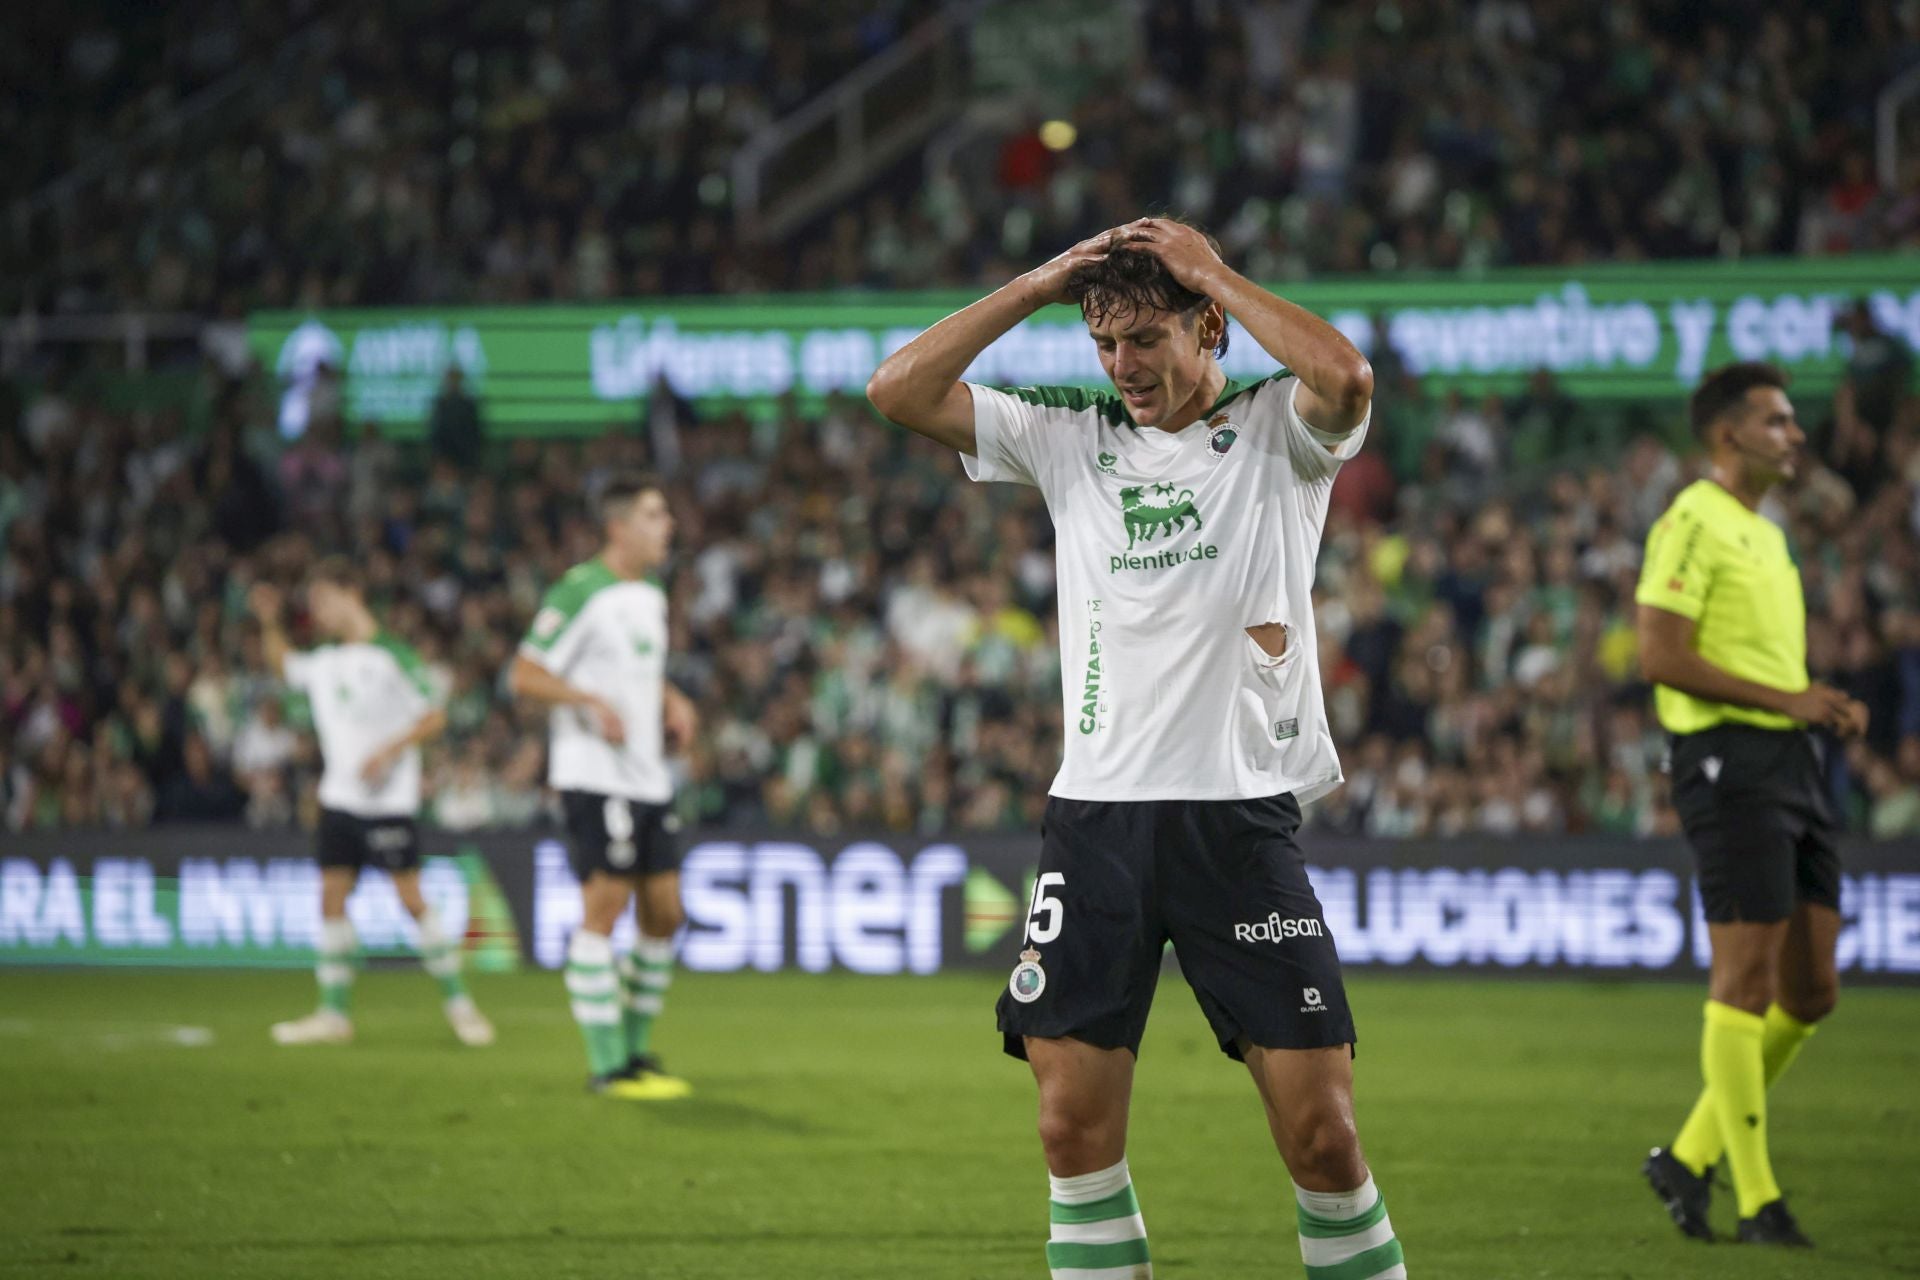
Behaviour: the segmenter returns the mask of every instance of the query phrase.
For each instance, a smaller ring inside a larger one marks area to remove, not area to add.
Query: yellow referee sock
[[[1706,1003],[1702,1053],[1703,1073],[1732,1171],[1741,1218],[1750,1217],[1781,1194],[1771,1169],[1766,1140],[1766,1094],[1763,1052],[1764,1018],[1712,1000]]]
[[[1703,1174],[1720,1160],[1725,1150],[1710,1091],[1703,1090],[1687,1120],[1669,1148],[1673,1155],[1696,1174]],[[1769,1006],[1764,1017],[1762,1052],[1765,1085],[1769,1090],[1792,1063],[1818,1026],[1795,1019],[1776,1003]]]

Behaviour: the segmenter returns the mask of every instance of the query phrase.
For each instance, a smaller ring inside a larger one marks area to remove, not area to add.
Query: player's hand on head
[[[1072,301],[1067,292],[1067,285],[1074,271],[1082,266],[1101,261],[1118,241],[1123,229],[1114,228],[1082,241],[1026,274],[1025,280],[1041,301],[1048,303],[1064,303]]]
[[[1159,218],[1142,218],[1119,229],[1126,248],[1147,251],[1158,257],[1179,284],[1195,292],[1208,293],[1211,274],[1223,263],[1203,233],[1182,223]]]

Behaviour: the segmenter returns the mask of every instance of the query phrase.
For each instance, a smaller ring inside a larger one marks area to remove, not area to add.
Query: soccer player
[[[1274,1140],[1293,1178],[1300,1244],[1308,1276],[1354,1280],[1405,1276],[1402,1251],[1360,1150],[1351,1101],[1353,1027],[1335,949],[1294,839],[1302,806],[1343,780],[1324,710],[1310,593],[1329,492],[1340,463],[1360,449],[1371,413],[1371,367],[1336,329],[1231,271],[1208,236],[1176,220],[1143,219],[1087,240],[936,325],[887,359],[867,393],[884,416],[960,453],[970,478],[1038,486],[1056,526],[1066,746],[1045,812],[1041,861],[1020,959],[997,1006],[1006,1052],[1029,1062],[1039,1090],[1038,1126],[1051,1181],[1049,1264],[1055,1277],[1149,1277],[1147,1240],[1124,1153],[1134,1065],[1168,938],[1224,1053],[1249,1066]],[[994,340],[1043,306],[1078,304],[1113,392],[1053,387],[998,390],[961,381],[963,371]],[[1240,385],[1223,374],[1229,313],[1288,372]]]
[[[1701,1057],[1705,1088],[1673,1143],[1651,1151],[1642,1171],[1683,1233],[1712,1240],[1708,1222],[1711,1170],[1724,1153],[1732,1169],[1742,1242],[1808,1246],[1775,1181],[1768,1154],[1766,1093],[1837,1001],[1835,946],[1841,922],[1835,818],[1822,779],[1824,745],[1811,728],[1851,737],[1866,731],[1868,709],[1838,690],[1808,681],[1802,583],[1782,530],[1757,510],[1769,490],[1793,476],[1803,437],[1778,368],[1743,362],[1709,372],[1690,399],[1690,422],[1711,456],[1709,476],[1685,488],[1651,529],[1636,594],[1641,673],[1655,685],[1656,716],[1671,736],[1670,765],[1674,803],[1695,858],[1712,953]]]
[[[363,868],[371,864],[388,872],[402,904],[416,921],[423,967],[440,982],[446,1018],[463,1045],[491,1045],[495,1032],[464,988],[457,940],[448,937],[420,890],[420,850],[416,824],[421,788],[420,747],[443,732],[447,719],[430,692],[417,652],[382,629],[366,604],[351,564],[331,558],[318,565],[307,586],[308,611],[319,633],[331,642],[305,652],[292,649],[283,626],[281,593],[265,582],[253,586],[248,603],[260,625],[266,662],[288,685],[308,695],[323,757],[317,854],[321,868],[321,927],[317,971],[321,1007],[310,1016],[274,1025],[271,1035],[280,1044],[346,1043],[354,1036],[348,1009],[357,943],[345,906]]]
[[[515,697],[550,708],[549,782],[562,796],[574,870],[582,883],[583,922],[570,939],[565,975],[572,1011],[584,1037],[594,1090],[615,1098],[649,1100],[684,1097],[692,1091],[686,1081],[667,1075],[651,1048],[652,1032],[671,980],[675,936],[683,919],[666,747],[689,744],[698,725],[693,703],[665,679],[668,643],[667,598],[656,576],[667,560],[673,524],[663,489],[648,476],[623,474],[609,481],[598,503],[605,539],[600,555],[571,569],[547,594],[511,667],[510,686]],[[639,935],[632,953],[615,955],[611,935],[629,903],[637,900]]]

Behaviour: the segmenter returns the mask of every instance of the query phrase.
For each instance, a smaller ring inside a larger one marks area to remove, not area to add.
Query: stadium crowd
[[[386,625],[418,645],[448,703],[451,731],[429,754],[430,821],[447,828],[543,821],[543,727],[507,704],[502,675],[547,583],[598,548],[590,498],[613,469],[651,465],[666,474],[679,526],[671,589],[675,677],[705,710],[705,733],[681,765],[680,807],[700,824],[776,824],[815,832],[1033,829],[1057,760],[1061,715],[1049,521],[1033,490],[965,484],[954,459],[878,421],[855,399],[756,423],[739,414],[702,415],[665,393],[643,420],[586,442],[474,441],[482,409],[451,383],[435,407],[429,442],[399,446],[367,426],[349,443],[332,415],[289,446],[276,433],[272,390],[260,381],[225,386],[212,431],[195,438],[159,415],[119,412],[56,384],[7,418],[0,440],[0,805],[9,827],[186,820],[311,823],[317,761],[303,706],[268,676],[243,597],[252,580],[294,584],[321,553],[350,552]],[[1552,440],[1582,438],[1588,413],[1541,375],[1517,397],[1433,397],[1387,354],[1380,360],[1377,434],[1336,485],[1316,587],[1327,702],[1351,781],[1310,814],[1324,828],[1377,835],[1671,830],[1659,733],[1637,674],[1631,598],[1644,531],[1694,467],[1660,431],[1642,431],[1588,467],[1514,468],[1514,455],[1573,456]],[[1920,834],[1920,409],[1905,348],[1865,331],[1845,386],[1827,403],[1801,405],[1814,434],[1807,471],[1772,504],[1798,549],[1809,599],[1809,664],[1874,709],[1868,740],[1831,756],[1833,786],[1855,831]]]
[[[1920,243],[1920,136],[1905,140],[1906,170],[1884,187],[1871,165],[1874,94],[1920,55],[1920,9],[1890,0],[1781,0],[1756,15],[1747,4],[1490,0],[1347,6],[1304,0],[1218,0],[1190,5],[989,6],[979,21],[1026,20],[1042,44],[1049,24],[1096,15],[1100,38],[1033,83],[999,87],[977,66],[985,123],[945,166],[910,158],[856,199],[774,246],[735,239],[729,162],[743,141],[906,33],[938,7],[934,0],[784,5],[767,0],[469,7],[452,23],[440,5],[287,10],[239,0],[152,19],[145,35],[52,17],[45,38],[9,42],[0,63],[29,90],[9,107],[29,150],[3,179],[16,195],[40,188],[76,157],[128,148],[114,180],[90,186],[11,237],[0,297],[7,309],[239,312],[251,307],[537,300],[799,288],[976,285],[1152,207],[1176,207],[1212,226],[1257,279],[1364,270],[1471,271],[1485,266],[1704,255],[1845,253]],[[256,109],[226,110],[146,138],[139,127],[179,107],[185,90],[247,67],[271,67],[272,94]],[[1053,151],[1035,126],[1050,115],[1070,121],[1078,140]]]

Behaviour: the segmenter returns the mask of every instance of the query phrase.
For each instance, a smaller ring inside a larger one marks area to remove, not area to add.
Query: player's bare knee
[[[1043,1105],[1038,1118],[1038,1130],[1049,1169],[1063,1177],[1110,1167],[1124,1155],[1124,1129],[1096,1110]]]
[[[1782,989],[1777,1001],[1787,1014],[1800,1022],[1809,1024],[1819,1022],[1832,1014],[1838,1003],[1839,991],[1837,982],[1816,982],[1809,984],[1797,984],[1790,989]]]
[[[1328,1109],[1297,1120],[1288,1127],[1288,1149],[1284,1153],[1289,1169],[1296,1181],[1316,1189],[1344,1190],[1360,1184],[1366,1177],[1356,1127],[1350,1112]]]

